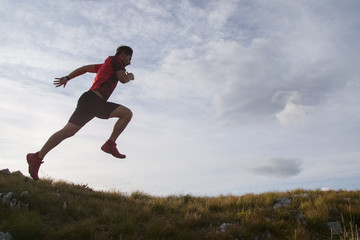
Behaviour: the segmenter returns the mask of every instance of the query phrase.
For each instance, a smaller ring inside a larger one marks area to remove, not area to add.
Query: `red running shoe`
[[[27,161],[29,165],[28,170],[31,177],[35,180],[39,180],[38,173],[39,169],[41,164],[44,163],[40,157],[38,156],[38,152],[36,153],[31,153],[27,154]]]
[[[114,142],[110,140],[108,140],[101,148],[103,151],[112,155],[117,158],[122,158],[120,159],[126,158],[126,156],[118,152],[117,147],[116,149],[117,144]]]

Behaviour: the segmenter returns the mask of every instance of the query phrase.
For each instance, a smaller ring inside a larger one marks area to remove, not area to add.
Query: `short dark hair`
[[[131,47],[127,46],[119,46],[116,51],[116,54],[114,55],[120,55],[123,51],[125,54],[126,55],[132,55],[133,53],[133,51]]]

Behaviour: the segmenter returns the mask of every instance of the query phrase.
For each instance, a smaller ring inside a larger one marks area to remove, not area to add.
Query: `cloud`
[[[253,29],[239,28],[246,40],[241,39],[224,39],[210,42],[207,46],[206,57],[211,59],[211,66],[215,66],[204,77],[204,82],[215,78],[219,85],[213,99],[219,118],[230,123],[240,124],[247,121],[254,122],[270,121],[276,119],[283,124],[300,123],[318,106],[324,103],[334,94],[345,87],[348,81],[353,81],[353,76],[357,74],[358,58],[350,52],[340,50],[344,49],[343,42],[352,42],[352,39],[342,39],[338,37],[354,32],[344,19],[327,7],[325,12],[315,15],[315,10],[321,7],[320,5],[306,4],[286,4],[282,1],[281,4],[260,4],[259,8],[250,8],[255,17],[246,18],[244,24],[248,25],[252,21]],[[271,99],[279,92],[296,92],[301,93],[301,98],[280,102],[275,102]],[[329,24],[328,17],[337,17],[336,24]],[[249,33],[259,33],[256,38]],[[343,29],[342,24],[348,27]],[[249,14],[245,11],[244,15]]]
[[[274,159],[270,159],[263,163],[263,165],[256,167],[252,168],[251,171],[256,174],[259,175],[274,177],[281,178],[285,178],[297,175],[301,172],[301,169],[302,161],[298,159],[272,158]]]
[[[283,102],[285,106],[283,110],[275,114],[276,119],[278,120],[280,124],[284,125],[288,125],[297,124],[303,123],[307,115],[314,111],[314,107],[312,106],[306,106],[298,103],[302,100],[302,95],[297,91],[280,91],[276,93],[275,94],[272,99],[272,102]]]
[[[224,25],[228,22],[228,19],[232,16],[236,9],[234,1],[222,1],[220,2],[215,3],[217,4],[213,4],[214,6],[213,10],[209,13],[208,18],[208,23],[218,30],[223,29]]]
[[[327,5],[322,13],[316,13],[316,9],[321,8],[321,4],[304,4],[281,1],[274,3],[254,2],[245,4],[236,1],[199,3],[195,5],[188,1],[169,3],[140,1],[132,2],[123,6],[111,1],[104,5],[92,1],[88,5],[81,1],[73,3],[73,7],[68,7],[68,2],[62,3],[52,2],[41,5],[42,9],[48,8],[51,13],[49,17],[30,5],[15,11],[18,15],[32,16],[26,26],[30,29],[32,22],[40,26],[33,35],[28,31],[23,41],[18,40],[20,45],[31,41],[31,51],[19,46],[1,50],[6,53],[0,60],[4,65],[6,61],[31,63],[32,67],[40,67],[57,69],[64,61],[57,63],[51,60],[52,56],[65,59],[69,63],[68,59],[81,57],[84,64],[89,59],[102,59],[102,56],[95,58],[96,54],[111,50],[119,44],[132,42],[135,50],[133,65],[144,84],[139,94],[151,98],[177,100],[181,99],[198,100],[210,109],[213,115],[226,123],[265,122],[276,120],[285,125],[300,123],[306,119],[313,110],[335,92],[344,87],[357,68],[356,55],[350,55],[350,62],[345,60],[351,52],[337,50],[344,39],[338,36],[349,36],[354,26],[347,24],[343,29],[345,19]],[[302,97],[294,101],[271,101],[280,92],[300,92]],[[14,31],[9,31],[12,37],[24,32],[20,27],[21,21],[16,20]],[[40,45],[50,50],[48,55],[41,54]],[[333,24],[328,23],[329,16],[334,18]],[[23,60],[16,57],[19,52],[23,54]],[[48,37],[35,38],[30,36],[43,36],[46,32]],[[36,56],[37,61],[30,61],[31,56]],[[241,15],[233,10],[240,9]],[[5,25],[11,27],[11,20]],[[119,18],[119,9],[123,17]],[[7,37],[9,41],[16,38]],[[79,60],[70,65],[76,65]],[[70,24],[76,20],[76,24]]]
[[[313,107],[309,106],[305,106],[300,104],[296,104],[292,102],[290,102],[285,105],[285,109],[275,115],[280,124],[285,125],[298,124],[303,123],[304,120],[307,114],[308,115],[313,109]]]

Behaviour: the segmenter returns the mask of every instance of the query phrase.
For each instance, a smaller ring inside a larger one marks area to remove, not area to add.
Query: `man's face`
[[[122,56],[122,60],[124,65],[126,66],[131,64],[132,55],[129,55],[121,54]]]

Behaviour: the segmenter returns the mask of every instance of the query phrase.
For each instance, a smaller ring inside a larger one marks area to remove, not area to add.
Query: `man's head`
[[[121,46],[117,48],[116,53],[115,55],[117,56],[121,56],[121,57],[123,61],[124,65],[129,65],[131,64],[131,60],[133,52],[133,50],[128,46]]]
[[[129,46],[119,46],[116,51],[116,54],[114,55],[121,55],[119,54],[124,53],[126,55],[132,55],[133,53],[132,47],[131,49]]]

